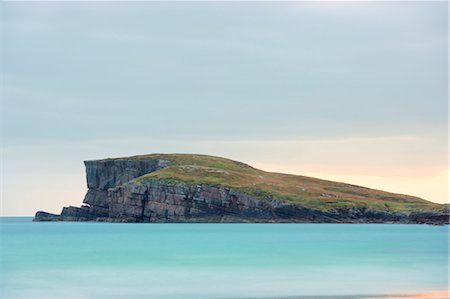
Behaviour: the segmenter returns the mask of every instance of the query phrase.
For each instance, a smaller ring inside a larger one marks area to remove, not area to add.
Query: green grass
[[[147,155],[135,156],[121,159],[151,160],[155,159],[171,161],[171,166],[142,176],[134,180],[137,183],[144,183],[148,180],[158,179],[175,183],[180,183],[196,185],[203,184],[227,187],[242,192],[258,196],[262,199],[273,198],[288,202],[293,202],[305,207],[323,210],[331,210],[342,207],[365,207],[377,210],[390,211],[412,211],[439,210],[443,209],[444,205],[436,204],[414,196],[391,193],[343,183],[324,180],[303,176],[266,172],[252,167],[243,163],[219,157],[189,154],[153,154]]]

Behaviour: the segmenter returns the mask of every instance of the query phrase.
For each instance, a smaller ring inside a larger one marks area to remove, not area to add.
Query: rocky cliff
[[[356,186],[304,177],[263,172],[242,163],[216,157],[197,155],[149,155],[126,158],[91,161],[85,161],[88,190],[81,207],[64,207],[60,215],[52,214],[40,211],[36,213],[34,221],[100,221],[123,222],[284,222],[367,223],[425,223],[438,224],[449,223],[448,211],[443,206],[431,203],[418,198],[389,193]]]

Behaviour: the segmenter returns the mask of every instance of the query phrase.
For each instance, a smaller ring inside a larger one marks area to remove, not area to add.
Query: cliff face
[[[85,161],[88,191],[84,199],[83,203],[89,205],[89,210],[91,217],[109,217],[113,210],[113,207],[110,194],[108,192],[130,181],[145,174],[167,167],[171,163],[163,160],[103,160],[99,161]]]
[[[179,181],[160,179],[156,177],[143,180],[135,179],[150,173],[172,166],[172,161],[156,159],[116,159],[85,162],[88,190],[81,207],[64,207],[60,216],[43,212],[37,212],[34,221],[104,221],[127,222],[332,222],[346,222],[369,223],[386,222],[409,223],[431,223],[435,224],[448,223],[448,214],[434,211],[412,212],[398,212],[378,211],[364,207],[342,207],[327,211],[305,207],[296,203],[281,201],[267,194],[259,195],[249,194],[232,188],[201,183],[195,184]]]

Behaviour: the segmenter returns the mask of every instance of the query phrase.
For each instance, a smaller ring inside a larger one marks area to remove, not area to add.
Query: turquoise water
[[[1,218],[0,286],[1,298],[245,298],[326,295],[383,294],[435,291],[447,290],[448,272],[448,226],[406,225],[289,224],[134,224],[100,223],[33,223],[30,218]]]

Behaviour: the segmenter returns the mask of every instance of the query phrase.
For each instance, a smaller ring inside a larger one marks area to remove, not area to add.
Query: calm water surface
[[[0,298],[245,298],[323,295],[387,294],[438,291],[446,290],[448,281],[448,226],[404,225],[266,224],[133,224],[99,223],[33,223],[30,218],[1,218],[0,277]]]

